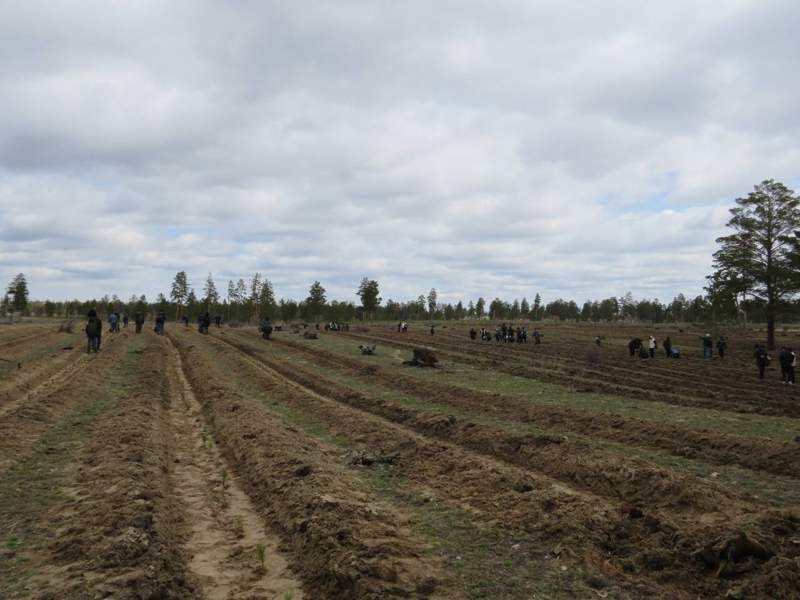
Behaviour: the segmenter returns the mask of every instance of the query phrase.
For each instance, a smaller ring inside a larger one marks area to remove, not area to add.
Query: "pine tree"
[[[475,313],[478,318],[482,318],[485,313],[485,307],[486,303],[483,297],[479,297],[475,305]]]
[[[326,303],[326,291],[324,287],[322,287],[319,281],[315,281],[310,288],[308,297],[306,300],[306,306],[309,313],[316,321],[321,314]]]
[[[214,306],[219,302],[219,295],[212,277],[212,274],[209,272],[203,291],[204,291],[204,301],[207,311],[211,311]]]
[[[428,295],[427,300],[429,315],[430,319],[434,319],[434,313],[436,309],[437,305],[437,294],[436,289],[432,287]]]
[[[172,284],[170,296],[171,300],[176,304],[176,319],[180,318],[182,308],[185,304],[188,298],[189,292],[189,285],[187,275],[185,271],[179,271],[176,275]]]
[[[365,277],[361,281],[359,288],[357,292],[361,300],[363,310],[369,320],[372,320],[374,314],[382,300],[379,296],[379,283],[375,280],[371,280]]]
[[[259,296],[260,317],[268,317],[273,313],[276,306],[276,303],[273,286],[269,279],[265,278],[263,282]]]
[[[734,230],[734,234],[717,238],[720,248],[713,256],[717,282],[738,294],[748,295],[765,303],[767,327],[767,346],[771,349],[775,347],[775,322],[777,305],[800,290],[796,267],[800,265],[798,246],[798,231],[800,227],[800,199],[788,188],[781,183],[766,179],[744,198],[737,198],[735,207],[730,210],[732,216],[727,226]]]
[[[17,312],[23,313],[27,310],[28,300],[28,288],[26,279],[23,273],[19,273],[11,282],[8,287],[7,293],[10,297],[10,305],[16,313]]]

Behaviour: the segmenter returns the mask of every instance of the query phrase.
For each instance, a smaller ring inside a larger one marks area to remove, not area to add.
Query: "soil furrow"
[[[432,598],[451,598],[438,561],[424,555],[426,544],[411,534],[406,518],[371,493],[342,462],[337,452],[284,423],[281,417],[241,393],[238,386],[229,381],[229,374],[220,378],[211,375],[215,365],[202,350],[184,338],[187,334],[170,332],[170,338],[176,342],[188,380],[223,454],[259,513],[280,537],[293,558],[292,562],[310,597],[335,599]],[[279,397],[281,389],[269,390]]]
[[[188,568],[201,584],[204,596],[210,600],[229,600],[259,598],[278,600],[288,596],[296,600],[303,599],[302,588],[289,569],[287,560],[279,550],[280,541],[266,530],[250,501],[224,463],[221,454],[204,430],[201,408],[183,372],[180,356],[168,339],[166,343],[170,367],[170,403],[168,415],[170,427],[174,440],[174,465],[172,472],[176,502],[186,508],[186,519],[190,532],[184,548],[190,553]]]

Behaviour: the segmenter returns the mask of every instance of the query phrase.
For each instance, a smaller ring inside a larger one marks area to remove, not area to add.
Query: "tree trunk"
[[[767,349],[771,350],[775,350],[775,316],[774,303],[772,300],[768,300],[766,307],[767,333]]]

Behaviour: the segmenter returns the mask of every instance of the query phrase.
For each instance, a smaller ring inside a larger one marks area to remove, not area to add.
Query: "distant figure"
[[[635,357],[642,345],[642,339],[635,337],[630,340],[628,345],[629,351],[631,357]]]
[[[434,335],[435,334],[435,330],[434,325],[431,325],[430,330],[430,335]]]
[[[718,354],[720,359],[724,359],[724,355],[727,349],[727,341],[724,335],[720,335],[716,345]]]
[[[222,318],[219,314],[214,317],[214,321],[217,328],[221,327],[221,322]]]
[[[199,321],[199,332],[203,334],[209,334],[209,328],[211,323],[211,319],[210,314],[207,312],[200,316]]]
[[[102,328],[102,322],[98,317],[95,309],[91,309],[87,314],[87,324],[85,328],[85,332],[87,336],[88,345],[87,349],[87,353],[95,352],[99,352],[101,342]]]
[[[766,349],[763,345],[757,344],[754,351],[754,357],[758,370],[760,380],[764,379],[765,370],[771,359]]]
[[[137,334],[141,333],[145,318],[141,311],[134,314],[135,332]]]
[[[650,358],[655,358],[655,352],[657,348],[657,342],[653,335],[649,336],[649,343],[648,347],[649,353]]]
[[[666,357],[668,358],[672,358],[672,344],[671,339],[668,335],[664,341],[663,346],[665,353]]]
[[[399,322],[397,327],[397,331],[399,334],[402,330],[402,322]]]
[[[602,343],[601,338],[600,336],[595,336],[594,341],[597,347],[601,347]]]
[[[109,316],[110,332],[114,332],[118,331],[118,325],[119,317],[116,312],[112,312]]]
[[[166,317],[164,311],[159,311],[156,316],[155,321],[155,327],[154,329],[157,335],[164,335]]]
[[[795,383],[795,371],[796,355],[789,347],[782,347],[779,356],[779,360],[781,368],[781,373],[782,383],[792,385]]]
[[[125,327],[126,329],[129,323],[129,317],[127,313],[124,313],[122,319],[124,329]]]
[[[539,345],[541,342],[542,335],[537,328],[535,328],[532,334],[533,336],[535,345]]]
[[[707,333],[703,338],[703,355],[706,360],[713,358],[713,340],[711,334]]]
[[[189,323],[189,316],[185,314],[182,316],[182,320],[184,323],[185,327],[188,327]]]
[[[474,341],[476,339],[477,335],[477,331],[473,328],[472,327],[469,331],[469,335],[470,339]]]
[[[271,335],[273,331],[273,327],[269,318],[270,317],[265,317],[261,322],[259,329],[261,331],[263,339],[269,340]]]

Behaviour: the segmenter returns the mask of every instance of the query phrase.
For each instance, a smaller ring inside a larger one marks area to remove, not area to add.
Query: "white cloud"
[[[764,177],[799,183],[800,83],[791,77],[800,45],[794,29],[800,8],[790,1],[656,4],[619,0],[610,3],[508,2],[256,3],[138,2],[130,4],[25,2],[0,8],[0,259],[0,277],[26,271],[35,298],[166,292],[174,272],[186,268],[198,290],[210,270],[220,285],[260,270],[274,281],[278,295],[303,297],[312,280],[320,279],[334,297],[352,297],[362,275],[379,279],[383,298],[407,299],[436,286],[442,299],[566,295],[579,300],[626,292],[665,299],[679,292],[699,293],[731,202]]]

